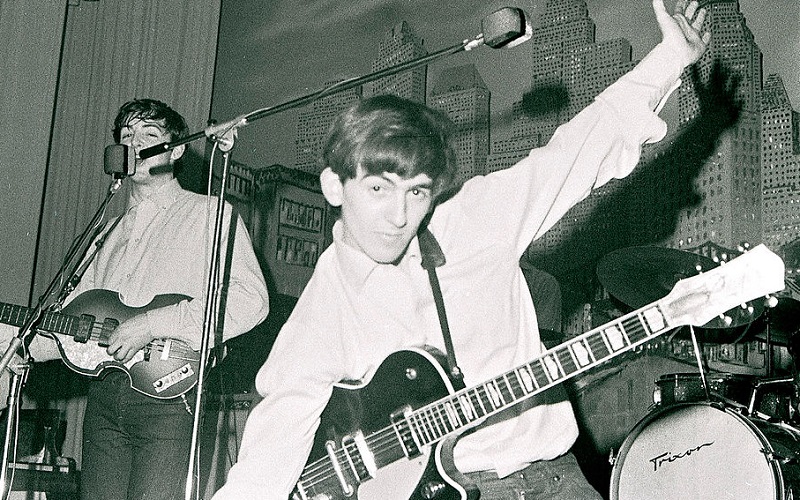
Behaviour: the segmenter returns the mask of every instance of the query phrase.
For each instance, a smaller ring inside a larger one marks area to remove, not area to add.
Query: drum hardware
[[[796,457],[789,457],[783,456],[778,454],[772,450],[766,449],[761,449],[762,452],[768,461],[773,461],[778,463],[782,465],[796,464],[797,462]]]
[[[653,396],[656,407],[636,425],[617,450],[611,448],[608,459],[612,469],[610,500],[683,500],[693,498],[738,498],[752,500],[790,500],[800,491],[800,429],[789,424],[795,408],[786,403],[786,383],[792,384],[794,398],[800,394],[800,388],[793,378],[757,379],[754,375],[708,372],[701,347],[703,342],[729,344],[766,335],[767,353],[765,357],[766,376],[773,377],[773,347],[783,337],[786,345],[795,340],[797,355],[790,351],[795,361],[795,373],[800,374],[800,334],[800,302],[773,296],[736,307],[697,329],[688,328],[698,373],[662,375]],[[679,280],[715,267],[721,263],[700,255],[673,249],[653,247],[632,247],[610,253],[597,264],[597,277],[608,293],[622,303],[634,309],[665,297]],[[687,328],[672,332],[670,339]]]
[[[721,403],[692,402],[669,405],[649,414],[637,424],[622,444],[613,460],[609,500],[679,500],[707,498],[730,498],[754,500],[784,500],[793,498],[800,489],[800,431],[790,426],[747,417]]]
[[[766,379],[756,382],[754,386],[749,404],[747,408],[749,415],[754,415],[768,420],[769,416],[757,411],[756,408],[757,397],[761,388],[779,384],[794,383],[794,377],[780,377],[782,378]]]
[[[693,326],[689,325],[689,329],[694,352],[698,368],[698,372],[701,380],[701,384],[706,396],[706,400],[711,400],[711,396],[707,381],[704,367],[705,367],[702,357],[702,351],[698,343],[696,334]]]

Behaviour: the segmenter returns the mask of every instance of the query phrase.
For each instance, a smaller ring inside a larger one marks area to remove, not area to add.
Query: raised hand
[[[653,0],[653,7],[662,36],[663,42],[669,45],[681,59],[682,64],[686,67],[696,62],[705,51],[711,38],[711,32],[702,30],[706,16],[706,8],[698,8],[698,1],[677,0],[674,13],[670,15],[667,11],[663,0]]]

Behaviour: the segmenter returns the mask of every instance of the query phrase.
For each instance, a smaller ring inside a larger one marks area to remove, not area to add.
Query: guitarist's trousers
[[[498,478],[497,474],[491,471],[468,473],[465,475],[477,485],[481,493],[480,500],[602,500],[602,496],[588,483],[572,453],[568,453],[553,460],[536,462],[523,469],[503,478]]]
[[[130,388],[127,375],[118,371],[111,371],[104,378],[90,382],[84,426],[81,475],[81,499],[87,500],[176,500],[184,498],[184,486],[186,479],[193,421],[181,399],[159,400],[139,393]],[[194,401],[194,389],[186,394],[188,401]]]

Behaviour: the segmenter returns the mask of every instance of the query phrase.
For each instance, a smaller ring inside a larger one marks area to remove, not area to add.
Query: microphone
[[[482,20],[481,24],[483,36],[483,42],[491,48],[510,48],[518,45],[532,38],[532,28],[529,18],[522,9],[514,7],[504,7],[488,15]]]
[[[105,147],[104,154],[104,173],[111,175],[115,178],[120,179],[135,174],[136,170],[136,153],[134,149],[128,146],[121,144],[114,144]]]

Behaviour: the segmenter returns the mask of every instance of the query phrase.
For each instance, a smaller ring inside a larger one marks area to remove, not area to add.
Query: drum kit
[[[610,500],[730,499],[755,500],[800,499],[800,374],[800,302],[789,296],[778,296],[773,308],[762,301],[732,310],[700,328],[689,330],[695,353],[697,372],[663,374],[655,382],[651,411],[631,430],[612,459]],[[666,296],[677,281],[720,265],[716,260],[693,253],[658,247],[633,247],[612,252],[601,260],[597,268],[598,278],[609,294],[627,306],[635,309]],[[764,375],[709,371],[697,338],[704,342],[731,343],[754,339],[766,343]],[[793,360],[781,376],[776,376],[773,360],[773,347],[785,347]]]

